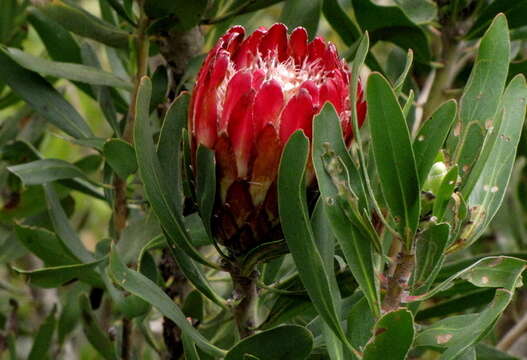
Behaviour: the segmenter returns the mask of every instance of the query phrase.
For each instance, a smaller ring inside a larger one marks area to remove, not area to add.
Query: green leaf
[[[348,15],[341,6],[338,0],[323,0],[323,12],[327,21],[328,21],[338,34],[346,45],[350,46],[361,37],[361,31],[359,27]]]
[[[331,227],[333,233],[339,243],[348,264],[354,276],[364,293],[374,314],[380,314],[380,302],[372,256],[372,246],[375,241],[379,241],[367,220],[360,213],[361,205],[351,203],[352,199],[347,198],[342,189],[337,186],[332,177],[326,170],[324,160],[329,156],[327,147],[331,146],[330,150],[335,152],[332,161],[339,161],[343,170],[345,179],[349,175],[358,171],[351,159],[344,144],[340,121],[333,108],[330,104],[326,104],[319,115],[315,118],[313,128],[313,163],[319,186]],[[362,185],[359,183],[349,188],[350,196],[357,197],[354,188],[362,192]],[[353,207],[359,210],[359,214],[352,215],[353,219],[349,217]]]
[[[80,322],[81,311],[78,305],[79,295],[82,290],[82,284],[79,283],[67,289],[69,290],[65,292],[61,300],[61,312],[59,317],[57,326],[58,336],[58,343],[63,345],[66,338],[76,327]]]
[[[516,277],[514,283],[511,287],[497,289],[494,299],[482,312],[478,314],[464,315],[451,317],[437,322],[426,329],[417,336],[416,341],[416,346],[427,346],[440,348],[445,350],[440,358],[442,360],[449,360],[458,359],[460,355],[477,342],[492,328],[499,317],[513,298],[513,290],[518,284],[523,268],[515,272]]]
[[[437,7],[435,3],[429,0],[394,0],[395,2],[402,10],[414,23],[418,24],[422,24],[429,23],[436,19],[437,13]]]
[[[79,178],[87,179],[86,174],[73,164],[60,159],[43,159],[9,167],[7,169],[19,177],[25,185],[37,185],[62,179]]]
[[[429,172],[436,158],[446,139],[452,125],[456,118],[457,104],[455,100],[449,100],[438,107],[429,119],[427,120],[419,131],[413,143],[413,147],[415,154],[416,164],[421,187],[425,182]]]
[[[410,49],[408,49],[407,54],[405,66],[402,72],[398,78],[397,79],[394,85],[394,90],[397,95],[399,95],[402,90],[408,75],[413,63],[413,51]],[[404,116],[407,116],[408,111],[406,111]],[[410,100],[408,103],[412,103]]]
[[[313,229],[315,242],[320,253],[327,273],[330,279],[331,283],[332,296],[338,304],[341,302],[341,296],[336,279],[334,262],[335,250],[335,239],[331,231],[329,220],[327,216],[322,198],[320,196],[316,204],[311,217],[311,225]],[[343,359],[343,349],[342,344],[338,338],[327,324],[323,322],[323,327],[322,331],[330,359],[334,360]]]
[[[225,360],[244,360],[246,355],[251,355],[260,360],[305,360],[311,352],[313,345],[313,336],[306,328],[296,325],[284,325],[251,336],[244,339],[235,345],[225,356]]]
[[[390,359],[397,360],[404,360],[413,342],[415,332],[412,313],[406,309],[400,309],[383,315],[375,325],[373,338],[369,341],[365,348],[363,358],[365,360],[376,360],[384,358],[388,353]]]
[[[420,301],[430,299],[436,294],[447,289],[452,286],[454,279],[462,278],[474,285],[478,287],[494,287],[505,288],[511,291],[518,285],[517,281],[525,266],[526,261],[516,258],[504,256],[490,256],[479,260],[471,265],[455,273],[424,295],[414,297],[413,301]]]
[[[369,307],[368,303],[363,296],[356,304],[354,304],[347,318],[347,335],[354,347],[363,349],[366,344],[372,335],[372,330],[375,324],[375,318]]]
[[[66,101],[44,78],[35,73],[25,69],[12,60],[5,50],[0,48],[0,67],[2,70],[0,73],[0,80],[6,82],[16,94],[26,101],[33,109],[51,123],[69,135],[75,138],[88,138],[93,137],[93,134],[84,120],[71,104]]]
[[[216,168],[215,155],[214,151],[203,146],[198,146],[196,157],[196,164],[197,168],[196,175],[196,195],[200,214],[209,236],[212,236],[211,222],[216,192]]]
[[[202,16],[206,9],[208,4],[208,0],[198,0],[189,2],[184,0],[175,0],[176,6],[176,14],[180,23],[177,28],[182,31],[186,31],[199,24]],[[159,0],[155,0],[156,2],[160,2]],[[164,2],[171,2],[170,0],[166,1]]]
[[[98,353],[106,360],[118,360],[113,344],[98,323],[96,318],[91,309],[89,300],[86,295],[81,295],[79,298],[79,302],[81,310],[81,315],[84,333],[89,342]]]
[[[220,357],[225,356],[226,352],[210,343],[188,322],[184,314],[168,295],[159,287],[153,282],[143,275],[126,267],[126,266],[120,259],[116,251],[112,251],[110,257],[110,274],[119,285],[131,293],[141,298],[155,307],[166,317],[175,322],[181,330],[194,340],[198,347],[212,356]]]
[[[463,230],[457,242],[453,245],[452,250],[468,246],[474,242],[481,235],[495,215],[502,203],[511,174],[520,137],[525,117],[527,98],[527,86],[523,75],[518,75],[511,82],[507,88],[503,97],[502,110],[499,115],[500,119],[494,128],[490,138],[473,170],[461,192],[467,199],[468,205],[471,210],[470,222]]]
[[[194,342],[187,334],[183,333],[181,336],[185,358],[187,360],[200,360],[199,354],[198,354],[195,343]]]
[[[34,341],[29,354],[27,358],[29,360],[37,360],[49,357],[49,351],[52,343],[52,339],[55,331],[56,325],[56,320],[55,315],[56,311],[56,307],[54,307],[48,316],[44,321],[38,330],[34,338]]]
[[[420,195],[420,189],[415,160],[409,133],[404,116],[394,93],[386,79],[376,72],[369,76],[367,85],[368,119],[372,140],[373,153],[383,194],[389,208],[398,223],[401,234],[407,246],[416,232],[419,217]]]
[[[317,32],[323,0],[313,0],[308,2],[301,0],[286,0],[280,16],[279,22],[284,23],[290,30],[298,26],[303,26],[307,31],[310,38],[314,38]]]
[[[486,344],[477,344],[475,348],[476,348],[477,358],[479,360],[520,360],[519,358],[510,355],[504,352],[498,350]]]
[[[172,180],[173,184],[171,194],[177,209],[181,212],[183,204],[182,166],[183,153],[182,152],[182,142],[183,130],[186,126],[187,122],[187,111],[189,107],[190,95],[188,92],[184,92],[176,98],[167,111],[163,122],[157,147],[157,152],[160,164],[166,177]]]
[[[447,246],[450,234],[450,224],[442,223],[430,227],[419,236],[416,245],[416,263],[412,281],[412,285],[413,289],[412,294],[421,294],[430,288],[440,270],[444,260],[444,252]]]
[[[159,159],[157,156],[152,136],[152,130],[149,123],[149,110],[151,90],[151,83],[148,77],[144,77],[141,81],[136,109],[136,116],[134,128],[134,147],[142,150],[136,153],[140,177],[143,181],[145,193],[164,230],[166,231],[171,248],[175,246],[175,251],[183,251],[194,260],[205,265],[215,267],[198,252],[192,245],[188,234],[184,227],[183,219],[178,207],[174,201],[175,197],[170,195],[173,190],[169,184],[169,180],[164,173]]]
[[[15,230],[18,241],[24,245],[29,250],[38,257],[48,266],[70,265],[78,262],[56,235],[47,229],[22,225],[15,225]]]
[[[6,53],[15,61],[20,65],[28,70],[42,74],[90,84],[114,87],[132,90],[132,83],[122,79],[111,73],[100,70],[94,67],[73,63],[53,61],[31,55],[15,48],[8,48]]]
[[[97,101],[108,123],[116,135],[117,136],[121,136],[121,128],[117,116],[117,112],[112,95],[112,89],[109,87],[92,85],[91,88],[94,94],[94,97]],[[95,49],[87,42],[83,42],[81,48],[81,53],[82,61],[84,64],[97,69],[102,69],[102,67]],[[117,92],[114,88],[113,91]]]
[[[151,210],[145,216],[129,221],[129,223],[122,232],[119,240],[116,245],[116,249],[119,253],[122,260],[127,264],[135,262],[140,254],[142,248],[151,240],[161,234],[161,229],[155,215]]]
[[[93,255],[85,248],[76,232],[72,227],[61,205],[58,197],[52,185],[46,183],[43,186],[46,197],[46,202],[48,209],[49,215],[55,231],[57,235],[61,240],[63,244],[76,258],[85,263],[91,263],[94,259]]]
[[[459,283],[460,291],[457,291],[453,298],[447,298],[446,300],[438,302],[420,311],[416,314],[416,321],[424,321],[435,318],[443,318],[451,315],[455,315],[471,309],[477,309],[485,306],[491,303],[495,293],[494,288],[477,288],[474,290],[466,289],[467,285],[473,287],[474,286],[465,282]],[[455,285],[450,289],[445,292],[445,296],[448,296],[447,292],[454,292]]]
[[[506,16],[498,15],[482,39],[474,66],[460,101],[460,116],[447,144],[449,152],[453,159],[453,162],[458,164],[464,179],[472,169],[481,151],[487,130],[494,126],[493,121],[497,112],[501,97],[504,89],[508,71],[510,44]]]
[[[371,0],[352,0],[355,17],[361,28],[369,32],[372,43],[379,41],[385,41],[392,42],[406,50],[413,49],[416,61],[423,63],[429,63],[431,56],[428,41],[425,32],[410,20],[408,16],[398,6],[388,6],[378,5]]]
[[[120,178],[125,179],[130,175],[137,171],[137,163],[135,150],[132,145],[125,141],[124,140],[115,138],[116,139],[110,139],[104,143],[103,152],[106,160]]]
[[[280,163],[278,178],[278,197],[279,211],[282,229],[290,251],[297,267],[304,270],[298,273],[317,311],[341,340],[346,343],[344,332],[340,324],[335,302],[332,296],[330,279],[325,269],[322,257],[316,247],[313,231],[310,224],[307,211],[306,196],[305,174],[308,157],[308,140],[301,131],[297,131],[291,136],[284,149]]]
[[[111,25],[98,18],[72,3],[59,0],[45,3],[37,7],[39,10],[68,30],[78,35],[98,41],[106,45],[119,48],[127,48],[130,34]]]
[[[450,169],[444,177],[435,196],[432,213],[437,219],[437,221],[442,221],[449,201],[451,199],[455,189],[457,187],[458,173],[458,168],[459,167],[455,166]]]
[[[82,264],[64,265],[52,267],[48,267],[40,269],[28,271],[14,268],[17,273],[27,276],[33,285],[44,288],[53,288],[61,286],[71,281],[79,279],[83,280],[91,284],[100,285],[96,275],[90,270],[94,270],[105,258],[93,262]]]
[[[70,33],[60,25],[45,15],[39,10],[36,8],[32,7],[28,9],[28,20],[35,29],[44,45],[50,57],[57,61],[72,63],[81,63],[81,54],[79,45]]]
[[[498,14],[502,13],[506,16],[511,28],[516,28],[527,24],[527,20],[524,15],[527,11],[527,0],[501,0],[499,1],[495,1],[489,4],[481,13],[466,36],[469,39],[473,39],[481,35],[491,22]]]

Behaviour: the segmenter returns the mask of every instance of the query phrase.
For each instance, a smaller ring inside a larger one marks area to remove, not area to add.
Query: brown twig
[[[405,290],[407,289],[409,280],[415,265],[415,254],[413,250],[409,250],[403,246],[397,257],[395,268],[392,275],[388,277],[387,291],[383,301],[382,308],[383,313],[384,313],[398,309],[402,301]],[[398,239],[394,239],[394,241],[399,241]]]

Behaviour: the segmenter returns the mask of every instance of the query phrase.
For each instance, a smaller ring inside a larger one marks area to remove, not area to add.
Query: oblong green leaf
[[[62,243],[56,235],[47,229],[22,225],[15,225],[15,230],[18,241],[22,244],[35,255],[41,259],[48,266],[70,265],[78,262],[70,252]]]
[[[455,100],[449,100],[438,107],[429,119],[422,126],[413,142],[413,146],[418,174],[421,186],[425,183],[428,174],[435,160],[440,149],[441,149],[456,118],[457,104]]]
[[[462,190],[463,195],[467,197],[468,206],[471,210],[471,222],[465,227],[456,243],[452,245],[452,250],[468,246],[474,242],[481,235],[495,215],[502,203],[513,168],[516,153],[525,117],[527,100],[527,85],[523,75],[518,75],[511,82],[505,91],[500,119],[493,130],[490,138],[473,170]]]
[[[398,223],[401,235],[407,243],[413,236],[416,230],[419,217],[420,197],[420,189],[415,160],[409,133],[404,116],[394,93],[386,79],[378,73],[372,73],[368,78],[366,95],[368,104],[368,121],[370,128],[372,140],[373,153],[379,177],[380,185],[389,208]]]
[[[467,267],[453,274],[430,291],[423,295],[413,297],[412,301],[420,301],[430,299],[436,294],[447,289],[452,286],[454,279],[462,278],[478,287],[496,287],[505,288],[511,291],[518,285],[517,280],[519,276],[523,271],[525,267],[526,261],[518,258],[503,256],[490,256],[481,259]]]
[[[43,13],[61,25],[68,30],[78,35],[98,41],[109,46],[121,48],[127,48],[130,34],[113,26],[94,16],[81,8],[64,1],[58,0],[54,0],[38,7]]]
[[[134,122],[134,145],[136,149],[142,149],[136,153],[137,157],[138,167],[140,176],[144,184],[145,194],[165,231],[171,247],[175,247],[176,251],[182,250],[194,260],[205,265],[216,267],[203,257],[192,245],[188,234],[184,227],[182,215],[174,201],[174,197],[169,195],[173,191],[169,185],[169,180],[164,173],[155,149],[149,122],[149,110],[152,85],[149,77],[144,77],[141,81],[136,108],[136,118]]]
[[[29,354],[26,360],[37,360],[49,357],[49,352],[51,345],[56,326],[56,319],[55,315],[56,311],[56,307],[55,306],[39,328],[35,336],[34,341]]]
[[[79,303],[81,311],[81,317],[83,325],[83,330],[89,342],[98,353],[106,360],[116,360],[118,359],[112,342],[97,322],[97,318],[93,313],[90,306],[90,302],[87,296],[83,294],[79,299]]]
[[[388,312],[379,319],[375,326],[373,331],[374,335],[365,347],[364,354],[362,359],[367,360],[376,360],[384,358],[389,354],[389,358],[395,360],[404,360],[413,342],[415,332],[412,313],[406,309],[402,309],[391,312]]]
[[[84,120],[71,104],[66,101],[59,92],[58,92],[41,76],[24,68],[11,59],[4,49],[0,49],[0,67],[2,70],[0,73],[0,79],[9,85],[14,92],[23,99],[38,113],[51,123],[69,135],[75,138],[90,138],[94,136],[92,132]]]
[[[476,60],[460,101],[460,113],[459,120],[447,143],[449,152],[454,162],[458,164],[461,173],[464,178],[469,174],[480,152],[488,129],[492,127],[494,118],[497,112],[501,97],[504,89],[508,71],[510,45],[507,21],[504,15],[498,15],[482,38]]]
[[[218,357],[225,356],[226,352],[210,343],[188,322],[185,315],[167,294],[153,282],[143,275],[126,267],[126,266],[120,259],[116,251],[112,251],[110,257],[110,273],[116,282],[120,286],[131,293],[141,298],[155,307],[165,316],[173,321],[178,325],[180,329],[195,341],[198,347],[209,354]]]
[[[57,266],[55,267],[49,267],[30,271],[14,268],[17,273],[27,276],[31,283],[36,286],[44,288],[55,288],[74,280],[81,279],[95,285],[101,285],[100,281],[97,280],[97,276],[90,270],[94,270],[104,259],[102,259],[89,263]]]
[[[69,220],[60,203],[60,201],[57,195],[51,184],[46,183],[43,186],[46,198],[46,202],[49,214],[55,231],[57,235],[62,241],[64,245],[76,258],[85,263],[89,263],[93,261],[94,257],[84,246],[78,235],[69,222]]]
[[[19,177],[25,185],[39,185],[44,183],[62,179],[77,178],[87,178],[86,174],[76,166],[70,163],[60,159],[42,159],[31,162],[8,167],[7,169]]]
[[[372,257],[373,245],[375,235],[367,225],[359,222],[352,222],[339,202],[341,195],[331,176],[326,171],[323,157],[327,156],[328,146],[333,150],[349,173],[358,171],[350,158],[344,142],[339,118],[331,104],[326,104],[314,121],[313,130],[313,142],[312,159],[320,190],[324,203],[327,215],[330,221],[332,232],[337,239],[344,253],[347,262],[354,276],[365,295],[374,314],[380,314],[380,301]],[[362,190],[362,186],[359,182],[354,188]],[[361,208],[358,204],[347,204]],[[342,199],[343,202],[349,199]],[[363,218],[362,221],[368,222]]]
[[[8,48],[7,53],[13,60],[26,69],[42,74],[81,82],[96,85],[110,86],[130,90],[133,88],[131,83],[111,73],[103,71],[93,67],[75,63],[53,61],[31,55],[15,48]]]
[[[304,327],[296,325],[285,325],[268,330],[259,333],[246,338],[235,345],[225,356],[225,360],[245,360],[247,355],[251,355],[260,360],[305,360],[311,352],[313,345],[313,335]]]
[[[487,27],[498,14],[503,13],[507,18],[510,23],[510,27],[513,28],[519,27],[527,24],[527,20],[524,15],[527,11],[527,1],[523,0],[501,0],[490,3],[483,9],[467,34],[465,38],[473,39],[481,35]]]
[[[105,142],[103,149],[104,156],[109,164],[119,177],[126,179],[130,175],[137,171],[137,166],[136,153],[134,147],[127,142],[121,139],[110,139]]]
[[[340,323],[335,301],[331,295],[330,279],[325,269],[322,258],[316,247],[313,231],[311,227],[307,211],[306,196],[305,175],[308,158],[308,140],[301,131],[297,131],[291,136],[284,149],[280,163],[278,178],[278,197],[279,211],[282,228],[290,251],[297,267],[303,270],[299,274],[313,304],[321,316],[341,340],[346,344],[347,341]]]
[[[300,26],[305,27],[311,39],[316,35],[320,17],[322,4],[322,0],[314,0],[307,2],[300,0],[289,0],[284,3],[279,22],[286,24],[291,29]]]
[[[183,186],[181,178],[182,174],[182,162],[183,158],[182,143],[183,130],[186,126],[187,122],[187,112],[190,100],[190,94],[187,92],[183,92],[173,102],[165,115],[163,122],[157,147],[157,152],[160,163],[166,177],[172,180],[174,185],[171,193],[174,198],[174,203],[180,212],[183,205]]]

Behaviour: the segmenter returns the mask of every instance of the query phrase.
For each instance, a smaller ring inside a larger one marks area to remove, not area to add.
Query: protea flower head
[[[332,103],[340,117],[345,140],[349,144],[352,138],[352,126],[350,118],[349,75],[346,63],[338,56],[335,46],[317,37],[309,43],[307,31],[302,26],[295,29],[288,35],[286,25],[276,24],[268,29],[261,27],[245,39],[244,27],[234,26],[221,37],[206,58],[198,75],[189,110],[189,125],[194,152],[198,145],[205,146],[215,151],[218,184],[217,196],[212,224],[215,237],[235,255],[242,254],[264,242],[277,240],[282,237],[278,217],[276,180],[281,152],[289,137],[298,129],[302,129],[307,137],[312,138],[312,119],[328,101]],[[359,124],[363,123],[367,104],[363,101],[362,90],[359,84],[357,107]]]

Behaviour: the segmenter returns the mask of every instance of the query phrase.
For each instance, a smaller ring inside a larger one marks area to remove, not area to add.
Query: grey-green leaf
[[[488,142],[481,154],[482,159],[478,160],[463,189],[463,193],[468,199],[468,205],[471,210],[471,222],[463,229],[458,242],[454,244],[455,248],[465,247],[473,243],[481,235],[495,215],[502,203],[511,174],[520,137],[525,117],[527,100],[527,86],[523,75],[518,75],[510,83],[503,96],[503,103],[499,121],[496,123]]]
[[[121,179],[126,179],[130,175],[137,171],[137,164],[136,155],[134,147],[127,142],[121,139],[110,139],[104,143],[103,152],[108,163]]]
[[[4,49],[0,49],[0,67],[2,70],[0,73],[0,80],[8,84],[14,92],[28,103],[37,112],[54,125],[69,135],[75,138],[90,138],[94,136],[92,132],[85,121],[73,106],[40,75],[24,68],[11,59]]]
[[[48,2],[38,7],[43,13],[61,25],[68,30],[78,35],[98,41],[109,46],[121,48],[127,48],[130,34],[92,15],[83,9],[68,2],[60,0],[55,0],[52,2]]]
[[[80,64],[54,61],[34,56],[15,48],[9,48],[7,54],[20,65],[29,70],[42,74],[90,84],[114,87],[132,90],[132,84],[126,80],[122,79],[111,73],[103,71],[93,67]]]
[[[347,341],[340,323],[334,300],[331,295],[330,279],[325,269],[322,257],[316,247],[313,231],[311,227],[307,211],[306,196],[305,175],[308,156],[308,140],[301,131],[297,131],[290,138],[285,147],[280,164],[278,178],[278,199],[281,224],[290,251],[297,267],[304,270],[298,273],[315,307],[320,315],[343,342]]]
[[[305,360],[311,352],[313,345],[313,336],[306,328],[296,325],[284,325],[268,330],[262,332],[244,339],[235,345],[226,355],[225,360],[244,360],[246,355],[251,355],[260,360]]]
[[[420,197],[420,189],[415,160],[409,133],[403,113],[393,91],[385,78],[378,73],[372,73],[369,78],[367,85],[368,119],[372,139],[373,153],[383,194],[392,213],[398,223],[401,235],[406,242],[412,237],[416,230],[419,217]]]
[[[210,343],[188,322],[184,314],[168,295],[159,287],[153,282],[143,275],[126,267],[126,266],[120,259],[116,251],[112,251],[110,257],[110,274],[119,285],[131,293],[138,296],[158,309],[162,314],[176,323],[181,329],[185,333],[195,341],[198,347],[209,354],[216,357],[224,356],[226,352]]]
[[[482,38],[476,60],[460,101],[460,119],[450,137],[448,144],[448,149],[454,161],[459,165],[462,176],[465,177],[471,171],[483,145],[486,133],[492,126],[505,85],[508,73],[510,44],[507,21],[504,15],[498,15]]]
[[[414,328],[413,317],[410,311],[406,309],[400,309],[383,315],[377,322],[373,331],[374,335],[366,346],[364,351],[363,360],[376,360],[384,358],[389,354],[390,360],[404,360],[413,342],[415,330]]]
[[[43,159],[9,167],[7,169],[19,177],[25,185],[39,185],[44,183],[62,179],[79,178],[87,178],[84,172],[74,165],[61,159]]]
[[[413,145],[420,184],[423,185],[432,166],[449,133],[450,129],[456,118],[457,104],[455,100],[449,100],[438,107],[429,119],[427,119],[414,140]]]
[[[90,263],[66,265],[45,268],[29,271],[18,269],[14,269],[20,274],[27,276],[33,285],[44,288],[54,288],[65,284],[73,280],[81,279],[95,285],[101,285],[96,275],[90,270],[94,270],[104,259],[101,259]]]
[[[81,315],[83,326],[83,330],[88,340],[95,350],[106,360],[118,360],[113,344],[109,338],[109,336],[105,333],[97,322],[97,318],[93,313],[91,309],[89,300],[87,296],[83,294],[80,296],[79,300],[81,311]]]

